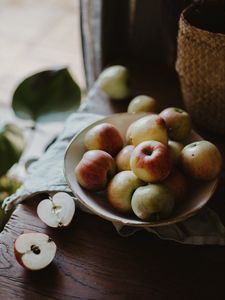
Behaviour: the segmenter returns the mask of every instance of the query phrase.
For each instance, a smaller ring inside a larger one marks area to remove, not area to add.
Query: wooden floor
[[[8,108],[10,105],[13,91],[20,81],[31,74],[41,70],[64,65],[68,66],[73,76],[82,88],[85,88],[79,29],[79,0],[0,0],[0,119],[12,116]]]

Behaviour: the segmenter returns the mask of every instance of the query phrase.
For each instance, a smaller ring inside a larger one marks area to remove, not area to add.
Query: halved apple
[[[16,240],[14,246],[14,250],[15,256],[18,262],[25,268],[29,270],[39,270],[44,268],[50,264],[54,258],[56,253],[56,245],[48,235],[41,233],[37,233],[33,232],[31,233],[25,233],[20,235]]]
[[[75,211],[75,204],[74,200],[71,196],[66,193],[62,192],[60,192],[55,194],[52,198],[42,200],[39,204],[37,208],[37,213],[39,218],[46,224],[51,227],[65,227],[69,225],[73,218]]]

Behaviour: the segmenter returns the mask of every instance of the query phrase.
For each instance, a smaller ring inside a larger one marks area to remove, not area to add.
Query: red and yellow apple
[[[157,104],[155,99],[149,96],[144,95],[140,95],[132,99],[128,106],[128,113],[134,113],[145,112],[149,112],[153,113],[156,112]]]
[[[108,186],[107,189],[108,200],[114,208],[120,212],[127,213],[131,212],[132,211],[131,206],[131,199],[134,192],[136,188],[140,187],[144,183],[131,171],[123,171],[118,173],[113,177]]]
[[[177,141],[181,141],[181,142],[187,138],[190,133],[192,125],[191,123],[191,119],[188,113],[185,111],[179,108],[175,107],[168,107],[161,112],[160,115],[165,121],[168,129],[169,137],[173,140]]]
[[[142,142],[144,141],[153,140],[158,141],[166,145],[167,145],[168,141],[168,137],[167,130],[165,122],[159,115],[155,114],[150,114],[146,116],[139,119],[131,124],[128,128],[127,132],[126,137],[128,144],[132,144],[136,146]]]
[[[134,193],[132,197],[131,202],[132,209],[136,216],[142,220],[151,221],[158,221],[165,218],[169,217],[172,212],[174,205],[174,198],[173,194],[167,186],[160,184],[149,184],[142,187],[137,188]]]
[[[222,158],[221,154],[216,146],[210,142],[205,140],[197,141],[190,144],[186,145],[182,151],[180,156],[181,164],[185,172],[194,178],[200,180],[206,180],[206,181],[215,179],[219,174],[222,168]]]
[[[146,182],[156,182],[164,180],[169,174],[171,170],[171,162],[168,149],[165,145],[159,142],[155,141],[146,141],[141,143],[136,147],[131,155],[130,163],[131,169],[137,177]]]
[[[110,154],[104,151],[100,150],[90,150],[85,153],[75,169],[75,173],[78,183],[83,187],[88,190],[93,191],[97,191],[105,188],[108,182],[112,177],[115,173],[115,164],[114,160]]]
[[[115,159],[116,161],[117,169],[120,171],[130,170],[130,158],[133,151],[135,147],[132,145],[127,145],[118,153]]]
[[[179,170],[174,168],[171,172],[169,176],[163,181],[163,185],[164,184],[173,192],[175,200],[176,203],[180,203],[186,199],[188,187],[188,183],[186,178],[183,173]]]
[[[95,126],[90,129],[86,134],[84,138],[84,143],[85,147],[89,150],[102,150],[107,152],[113,156],[115,155],[122,149],[123,145],[123,139],[121,134],[117,128],[113,125],[108,123],[102,123],[100,124]]]

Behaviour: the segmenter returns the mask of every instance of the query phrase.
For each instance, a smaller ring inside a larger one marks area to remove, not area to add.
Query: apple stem
[[[153,151],[151,150],[153,149],[144,149],[143,152],[145,155],[150,156],[151,156]]]
[[[178,108],[175,108],[175,111],[179,113],[183,113],[183,110]]]

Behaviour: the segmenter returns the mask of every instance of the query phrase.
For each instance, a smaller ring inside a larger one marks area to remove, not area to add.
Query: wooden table
[[[18,206],[4,230],[0,235],[0,298],[5,300],[12,299],[112,299],[177,299],[181,300],[188,299],[224,299],[225,293],[224,285],[225,269],[224,248],[219,246],[193,246],[181,245],[174,242],[160,240],[156,237],[144,231],[139,232],[128,238],[123,238],[118,235],[111,223],[96,216],[78,212],[69,228],[64,230],[55,230],[47,227],[36,217],[37,198]],[[30,231],[45,232],[51,236],[58,246],[57,254],[53,263],[44,270],[36,272],[29,272],[23,269],[16,261],[13,254],[13,243],[17,236],[24,232]],[[132,69],[134,79],[133,84],[133,94],[146,93],[156,96],[162,107],[170,105],[181,105],[181,99],[178,82],[175,74],[157,67],[149,72],[144,72],[143,68],[137,69]],[[111,101],[94,87],[81,107],[81,111],[90,111],[106,114],[125,110],[127,103],[119,103]],[[224,221],[224,188],[221,180],[217,190],[210,203]],[[201,132],[221,147],[222,140]]]

